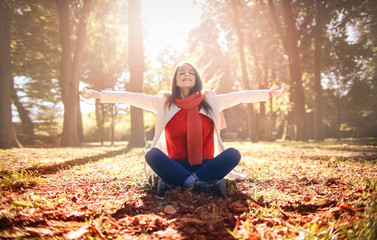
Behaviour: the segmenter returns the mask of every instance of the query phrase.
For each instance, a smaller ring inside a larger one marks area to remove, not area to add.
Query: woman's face
[[[188,64],[184,64],[178,68],[177,72],[176,83],[179,88],[182,89],[184,88],[189,89],[193,88],[195,86],[196,80],[195,73],[193,67]]]

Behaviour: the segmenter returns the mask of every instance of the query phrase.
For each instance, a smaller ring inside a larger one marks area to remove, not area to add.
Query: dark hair
[[[182,65],[187,65],[191,66],[194,71],[195,75],[195,84],[193,88],[190,91],[189,95],[190,95],[197,92],[201,92],[202,88],[203,88],[203,84],[199,74],[197,70],[190,62],[186,61],[182,61],[177,64],[177,65],[173,75],[171,92],[170,97],[167,102],[169,106],[170,107],[174,102],[175,104],[175,99],[179,96],[180,92],[179,88],[177,85],[177,76],[179,67],[184,66]],[[200,103],[199,107],[201,107],[205,110],[207,114],[211,115],[211,111],[212,109],[204,96],[204,100]]]

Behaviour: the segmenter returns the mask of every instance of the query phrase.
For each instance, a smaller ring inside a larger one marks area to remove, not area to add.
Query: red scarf
[[[188,156],[190,165],[202,164],[202,153],[203,149],[202,138],[202,124],[199,112],[199,105],[206,96],[199,93],[195,93],[184,99],[174,99],[177,106],[187,111],[187,138]]]

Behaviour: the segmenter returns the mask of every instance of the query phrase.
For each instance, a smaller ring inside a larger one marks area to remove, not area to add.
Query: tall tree
[[[315,108],[314,113],[315,111],[314,130],[314,136],[315,140],[320,141],[324,140],[323,129],[322,106],[322,96],[321,73],[321,63],[322,59],[321,58],[322,40],[323,28],[321,19],[322,7],[322,0],[316,0],[316,8],[315,23],[316,21],[315,31],[314,42],[315,40],[314,58],[315,64],[314,68],[315,94]]]
[[[239,19],[240,18],[238,8],[238,1],[236,0],[231,0],[231,3],[234,14],[234,23],[236,30],[236,32],[238,37],[239,51],[241,66],[242,74],[242,78],[245,89],[251,89],[249,80],[248,75],[246,64],[244,48],[244,40],[242,32],[242,28]],[[249,133],[249,137],[251,141],[256,142],[258,141],[258,128],[256,114],[255,115],[254,105],[250,103],[251,104],[247,104],[248,118]]]
[[[64,109],[64,117],[63,130],[61,142],[61,146],[76,146],[80,144],[78,128],[78,121],[80,112],[79,103],[79,86],[80,72],[82,61],[86,32],[87,21],[89,16],[90,10],[91,0],[83,0],[83,6],[81,6],[79,23],[77,27],[77,38],[74,53],[72,51],[71,34],[70,23],[69,2],[65,0],[56,0],[59,16],[59,25],[62,48],[62,53],[59,82],[62,90]]]
[[[370,101],[362,103],[359,107],[359,111],[358,116],[363,116],[359,125],[362,125],[369,136],[377,136],[377,50],[377,0],[364,0],[362,1],[353,2],[355,6],[352,9],[351,14],[353,12],[351,21],[351,26],[356,29],[358,34],[357,39],[357,44],[360,45],[363,51],[358,50],[358,53],[363,53],[361,58],[363,63],[358,62],[363,66],[363,71],[359,73],[358,76],[361,74],[363,81],[369,85],[370,93]],[[355,88],[360,86],[360,83],[356,85]],[[351,101],[356,100],[354,99],[351,96]],[[362,99],[366,99],[364,95]]]
[[[306,6],[307,12],[300,14],[294,13],[292,9],[301,9],[297,6],[293,6],[293,4],[299,4],[299,2],[292,3],[288,0],[282,0],[281,5],[283,14],[280,17],[273,0],[268,0],[269,7],[273,21],[277,29],[288,57],[293,97],[293,107],[295,119],[295,135],[296,140],[308,140],[305,122],[305,103],[302,80],[302,74],[300,66],[300,55],[299,46],[303,44],[304,36],[308,32],[304,29],[309,25],[312,20],[312,15]],[[300,26],[297,22],[296,17],[301,19]]]
[[[129,52],[128,56],[129,60],[130,79],[126,86],[126,90],[133,92],[142,92],[144,69],[144,61],[143,38],[143,33],[141,19],[141,0],[130,0],[129,3],[128,21],[129,37],[128,46]],[[129,145],[135,147],[145,147],[145,136],[143,114],[143,110],[135,107],[131,107],[131,132]]]
[[[18,141],[12,121],[11,104],[10,90],[12,78],[11,73],[10,50],[10,45],[11,37],[10,35],[13,10],[7,3],[3,1],[0,5],[0,148],[22,147]]]

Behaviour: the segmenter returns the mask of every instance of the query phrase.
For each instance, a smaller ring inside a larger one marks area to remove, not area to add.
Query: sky
[[[170,43],[175,50],[179,51],[187,47],[188,34],[190,30],[199,26],[201,21],[201,17],[202,11],[199,6],[193,6],[192,0],[141,0],[142,5],[141,8],[141,12],[143,23],[144,32],[146,33],[144,37],[144,45],[146,52],[146,56],[153,58],[160,53],[164,51],[165,47]]]

